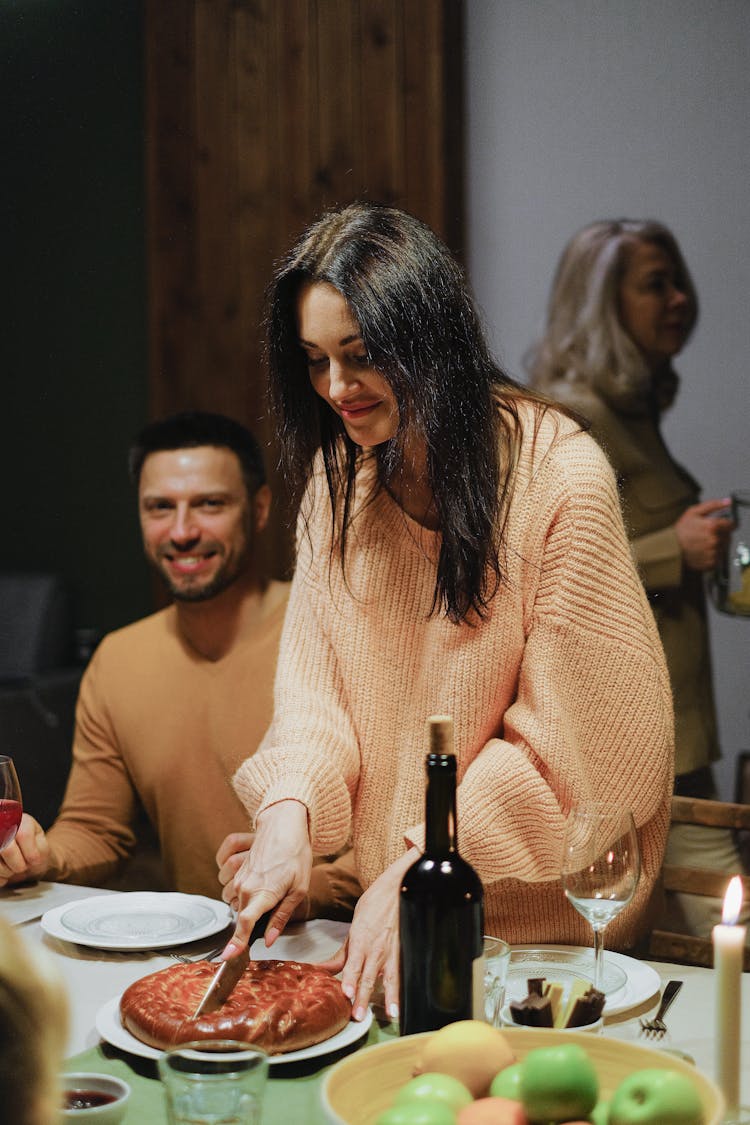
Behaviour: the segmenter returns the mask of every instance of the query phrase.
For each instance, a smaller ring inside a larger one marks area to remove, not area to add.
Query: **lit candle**
[[[736,875],[730,882],[724,900],[721,924],[713,927],[712,936],[716,977],[716,1064],[715,1071],[718,1083],[726,1098],[728,1120],[736,1119],[739,1109],[740,1048],[741,1044],[740,1025],[742,968],[746,927],[737,924],[743,897],[741,879]]]

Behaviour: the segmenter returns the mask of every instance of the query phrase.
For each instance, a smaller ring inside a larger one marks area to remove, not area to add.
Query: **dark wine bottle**
[[[423,855],[406,871],[400,891],[399,925],[400,943],[400,1035],[435,1030],[453,1021],[484,1017],[483,944],[483,891],[481,881],[472,867],[458,855],[456,833],[456,759],[453,753],[453,722],[449,716],[433,716],[428,719],[429,751],[426,761],[427,770],[425,848]]]

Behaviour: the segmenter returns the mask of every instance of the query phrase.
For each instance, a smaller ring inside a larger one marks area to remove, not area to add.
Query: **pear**
[[[414,1073],[437,1072],[450,1075],[466,1085],[474,1098],[485,1096],[492,1081],[499,1071],[516,1061],[514,1053],[503,1033],[489,1024],[476,1020],[464,1020],[448,1024],[434,1033],[426,1042]]]

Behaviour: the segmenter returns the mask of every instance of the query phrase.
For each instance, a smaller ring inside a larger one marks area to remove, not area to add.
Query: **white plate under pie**
[[[48,911],[41,918],[42,929],[51,936],[73,943],[104,950],[151,950],[189,943],[220,932],[230,924],[232,916],[229,906],[221,901],[198,895],[152,892],[131,892],[100,896],[94,896],[65,904]]]
[[[593,951],[590,947],[567,946],[560,945],[543,948],[531,946],[513,946],[506,984],[507,1000],[520,1000],[528,994],[527,980],[531,977],[542,977],[567,985],[576,980],[591,981],[593,973]],[[604,949],[604,967],[605,1017],[614,1015],[638,1006],[658,994],[661,983],[659,975],[652,967],[627,955]]]
[[[162,1051],[140,1041],[123,1026],[120,1017],[120,1004],[121,996],[117,995],[99,1009],[96,1019],[96,1028],[100,1036],[106,1041],[119,1049],[147,1059],[156,1059],[163,1055]],[[372,1023],[372,1012],[369,1008],[365,1017],[360,1023],[352,1020],[338,1033],[326,1040],[306,1048],[281,1054],[269,1055],[269,1065],[275,1065],[303,1061],[331,1053],[353,1044],[366,1035]]]

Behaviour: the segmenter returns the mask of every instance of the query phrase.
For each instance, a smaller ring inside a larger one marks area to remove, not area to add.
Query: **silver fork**
[[[199,961],[206,960],[211,961],[225,948],[226,941],[223,944],[204,953],[196,955],[194,954],[190,955],[174,952],[169,952],[167,956],[181,963],[186,964],[195,963]]]
[[[666,986],[658,1009],[654,1017],[648,1020],[640,1019],[641,1034],[650,1037],[661,1038],[668,1030],[663,1018],[671,1004],[681,989],[683,982],[678,980],[671,980]]]

